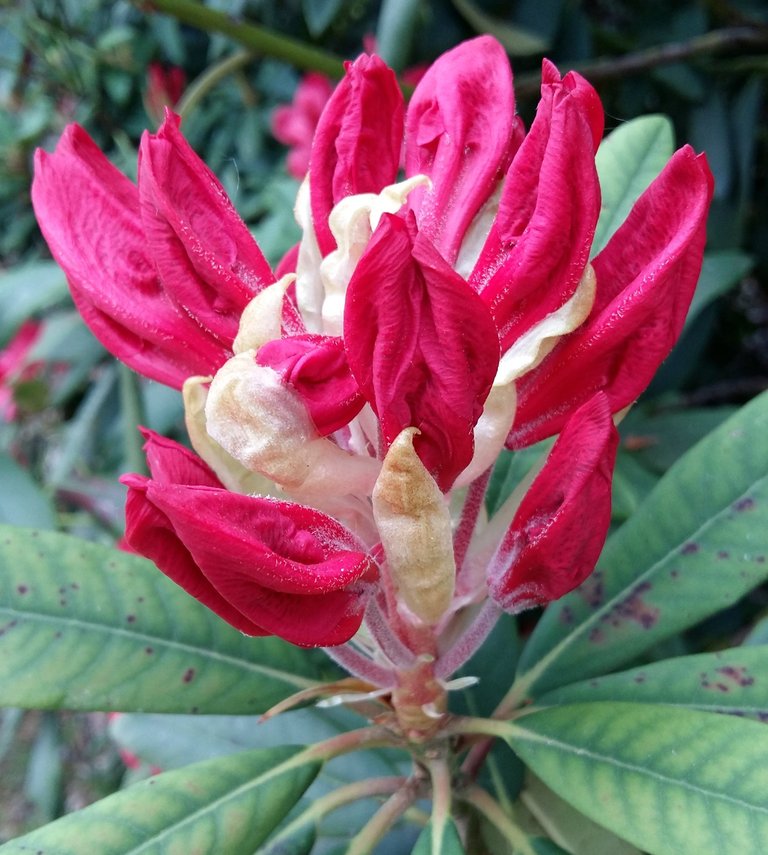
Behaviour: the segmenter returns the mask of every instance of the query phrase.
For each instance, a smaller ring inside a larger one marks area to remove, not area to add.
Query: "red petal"
[[[498,336],[486,307],[460,276],[453,271],[426,239],[413,238],[405,219],[385,214],[350,280],[345,306],[344,339],[350,366],[362,391],[378,415],[387,447],[405,427],[417,427],[421,432],[414,444],[422,461],[445,492],[461,470],[467,466],[473,454],[472,430],[480,415],[499,363]]]
[[[175,302],[228,347],[232,345],[243,309],[256,293],[275,280],[270,267],[215,176],[193,151],[179,130],[180,117],[168,112],[165,121],[156,135],[144,134],[139,155],[139,189],[142,219],[148,250],[156,265],[166,290]]]
[[[403,134],[403,100],[395,75],[378,57],[362,55],[353,63],[347,63],[346,77],[340,82],[325,108],[317,128],[310,161],[310,187],[312,216],[319,247],[324,256],[333,250],[336,244],[328,225],[328,217],[335,204],[347,196],[369,192],[376,193],[395,181],[399,165]]]
[[[605,540],[610,522],[611,506],[611,479],[618,439],[606,396],[598,394],[576,412],[567,423],[549,455],[543,468],[525,495],[505,536],[489,567],[488,578],[491,596],[507,611],[513,613],[557,599],[576,587],[592,572]]]
[[[158,484],[178,484],[224,488],[215,474],[202,459],[178,443],[146,428],[140,428],[145,441],[144,450],[152,479]]]
[[[248,635],[257,636],[271,634],[247,618],[218,593],[196,564],[188,551],[175,534],[171,521],[146,498],[146,485],[151,482],[136,475],[128,475],[120,480],[129,487],[126,503],[126,541],[131,550],[149,558],[175,583],[228,623]]]
[[[502,352],[532,326],[560,307],[573,295],[587,263],[600,208],[600,190],[595,164],[590,116],[582,99],[558,75],[555,83],[544,82],[535,121],[508,171],[496,219],[470,279],[470,284],[479,291],[488,305],[500,331]]]
[[[32,196],[37,218],[53,255],[66,273],[75,304],[89,327],[106,348],[141,374],[177,388],[191,375],[213,373],[229,356],[227,348],[210,337],[200,326],[168,298],[147,251],[147,242],[141,226],[137,188],[110,163],[83,129],[73,124],[67,128],[53,154],[37,151]]]
[[[166,575],[234,626],[250,634],[275,634],[299,645],[316,646],[344,643],[360,626],[367,596],[367,584],[375,575],[375,565],[348,530],[322,512],[294,504],[238,494],[205,483],[215,479],[205,465],[178,444],[147,431],[147,452],[154,479],[129,474],[122,479],[129,487],[126,537],[131,547],[152,559]]]
[[[698,157],[688,145],[676,153],[666,167],[636,203],[627,220],[593,262],[597,279],[597,299],[590,316],[580,328],[562,340],[542,363],[518,382],[518,406],[514,428],[508,440],[509,447],[520,448],[558,432],[570,413],[599,390],[604,390],[615,413],[639,397],[679,336],[698,279],[706,235],[706,217],[712,193],[712,177],[703,155]]]
[[[406,148],[405,163],[407,175],[427,174],[433,182],[432,188],[415,190],[409,197],[409,205],[416,213],[419,227],[451,264],[455,260],[467,227],[492,192],[509,163],[518,139],[511,71],[504,49],[491,36],[483,36],[463,43],[444,54],[431,66],[419,83],[409,104],[406,119]]]
[[[348,424],[361,410],[365,401],[350,371],[342,337],[305,334],[277,339],[267,343],[260,348],[256,357],[258,364],[271,367],[281,375],[284,381],[299,393],[319,434],[324,437]]]

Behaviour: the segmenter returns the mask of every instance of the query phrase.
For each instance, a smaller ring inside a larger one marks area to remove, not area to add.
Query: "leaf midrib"
[[[8,607],[0,607],[0,616],[8,616],[12,619],[34,621],[59,627],[64,626],[78,631],[116,636],[143,644],[151,643],[157,646],[161,646],[204,657],[225,664],[232,665],[257,675],[271,677],[300,688],[310,688],[317,685],[317,681],[300,677],[290,672],[286,672],[229,655],[208,648],[177,640],[98,623],[91,623],[78,618],[63,616],[53,616],[41,613],[16,610]]]

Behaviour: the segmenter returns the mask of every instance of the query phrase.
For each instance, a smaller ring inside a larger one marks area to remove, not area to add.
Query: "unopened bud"
[[[413,613],[427,624],[435,624],[448,609],[454,592],[456,570],[453,548],[450,513],[446,500],[434,479],[421,462],[413,446],[413,437],[419,431],[412,427],[404,429],[393,442],[385,458],[372,495],[374,515],[393,581],[402,600]]]

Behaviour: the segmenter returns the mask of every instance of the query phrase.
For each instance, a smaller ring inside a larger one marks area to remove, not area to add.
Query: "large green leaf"
[[[536,701],[542,705],[557,705],[586,701],[626,701],[665,704],[695,708],[712,712],[732,713],[764,721],[768,721],[768,647],[755,646],[674,658],[618,673],[579,682],[547,693]]]
[[[606,702],[555,707],[525,717],[510,725],[508,742],[532,770],[552,789],[581,812],[652,855],[702,855],[706,853],[732,853],[740,855],[764,855],[768,847],[768,727],[745,719],[665,706]]]
[[[522,653],[518,674],[517,696],[530,695],[609,671],[630,661],[654,645],[731,604],[768,577],[768,393],[745,406],[674,465],[634,516],[608,541],[595,572],[580,588],[553,604],[546,611]]]
[[[593,243],[593,256],[598,253],[625,219],[637,199],[659,173],[673,153],[674,144],[672,124],[665,116],[650,115],[637,118],[620,125],[604,139],[596,155],[596,164],[600,181],[602,196],[601,210]]]
[[[123,855],[134,853],[165,855],[206,855],[249,855],[270,833],[298,800],[317,774],[319,763],[290,762],[299,749],[279,747],[215,759],[154,777],[0,847],[2,855],[37,852],[42,855]]]
[[[293,691],[312,685],[318,659],[277,639],[246,638],[173,584],[147,560],[62,534],[0,526],[0,705],[45,708],[210,713],[261,713]]]

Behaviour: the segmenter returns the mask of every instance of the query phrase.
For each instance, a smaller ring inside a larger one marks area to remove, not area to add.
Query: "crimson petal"
[[[178,444],[146,431],[148,460],[154,477],[125,476],[123,481],[129,486],[126,539],[132,548],[152,559],[166,575],[230,623],[248,634],[274,634],[301,646],[324,646],[344,643],[360,627],[370,582],[376,575],[372,558],[360,550],[353,535],[333,519],[318,511],[290,503],[237,494],[214,485],[216,479],[196,457]]]
[[[180,389],[187,376],[214,373],[230,355],[227,347],[212,337],[170,298],[149,255],[146,238],[141,225],[138,193],[134,184],[113,167],[86,132],[77,125],[69,125],[52,155],[39,150],[36,154],[32,198],[38,222],[55,259],[65,271],[76,306],[88,326],[105,347],[140,374]]]
[[[515,117],[515,105],[511,70],[504,49],[491,36],[482,36],[463,43],[444,54],[430,67],[416,88],[407,110],[405,166],[407,175],[427,174],[432,181],[432,188],[414,190],[408,200],[410,208],[415,211],[420,230],[429,237],[448,262],[454,263],[467,227],[490,195],[506,169],[519,141],[521,128]]]
[[[325,108],[318,124],[312,148],[309,171],[312,216],[319,247],[323,256],[335,249],[336,243],[328,225],[328,218],[334,205],[347,196],[370,192],[375,194],[395,181],[399,165],[403,134],[403,99],[394,73],[376,56],[361,55],[354,63],[346,63],[346,76],[338,85]]]
[[[231,347],[243,309],[255,294],[274,281],[271,269],[216,177],[191,148],[179,130],[180,118],[169,112],[156,135],[145,134],[140,147],[138,179],[142,219],[148,250],[155,263],[167,291],[178,305],[227,346]]]
[[[706,218],[714,184],[705,158],[687,146],[679,150],[637,202],[628,217],[593,263],[597,279],[597,298],[590,315],[581,327],[563,339],[537,368],[519,379],[517,416],[507,443],[510,448],[522,448],[559,431],[570,413],[600,389],[606,393],[613,413],[633,402],[646,387],[662,360],[667,356],[681,332],[700,271],[706,234]]]
[[[416,427],[422,432],[413,443],[423,463],[445,492],[473,457],[473,431],[494,378],[499,359],[498,334],[486,306],[421,234],[414,238],[415,224],[393,215],[384,215],[349,283],[345,307],[344,338],[350,367],[363,393],[379,417],[387,448],[406,427]]]
[[[562,306],[574,293],[587,263],[600,209],[600,189],[594,161],[593,124],[598,121],[594,114],[599,108],[601,129],[602,109],[596,95],[586,82],[577,87],[571,75],[561,82],[555,69],[556,80],[550,82],[554,65],[545,76],[536,117],[507,174],[497,216],[470,279],[470,283],[489,306],[499,329],[503,351],[532,326]],[[584,92],[587,86],[593,97]]]
[[[285,337],[268,342],[259,349],[256,356],[258,364],[271,367],[281,375],[284,381],[299,393],[319,434],[324,437],[348,424],[361,410],[365,401],[349,368],[342,337],[305,334]]]
[[[557,599],[578,586],[592,572],[607,535],[611,513],[611,480],[618,438],[606,397],[599,392],[569,419],[540,472],[525,495],[506,534],[489,566],[488,579],[490,594],[505,610],[513,613]]]

